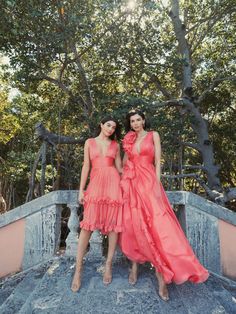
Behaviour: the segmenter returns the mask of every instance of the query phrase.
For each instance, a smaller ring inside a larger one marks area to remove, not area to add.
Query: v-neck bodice
[[[154,149],[153,136],[153,132],[149,131],[151,132],[147,132],[147,133],[141,141],[139,145],[139,150],[138,152],[138,148],[135,142],[134,142],[130,158],[134,157],[143,156],[147,156],[151,158],[149,159],[153,159],[154,157]]]
[[[103,153],[99,146],[100,146],[95,138],[94,139],[95,145],[98,151],[98,153],[100,156],[101,157],[106,157],[109,152],[110,146],[111,146],[113,141],[111,140],[107,146],[107,148],[105,154]]]
[[[113,140],[110,142],[108,146],[105,154],[103,155],[99,148],[98,144],[95,138],[91,138],[90,140],[89,138],[89,153],[90,159],[92,163],[92,167],[98,167],[113,166],[114,164],[114,160],[116,156],[118,148],[118,144]]]

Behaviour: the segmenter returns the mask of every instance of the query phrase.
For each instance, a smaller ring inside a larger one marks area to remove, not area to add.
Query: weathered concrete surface
[[[60,232],[60,216],[62,204],[74,204],[76,207],[78,196],[78,191],[54,191],[19,207],[5,214],[0,216],[0,227],[6,226],[11,223],[25,217],[26,223],[25,246],[24,250],[23,269],[27,268],[42,261],[52,257],[57,249]],[[219,238],[217,220],[220,219],[236,226],[236,214],[224,208],[202,198],[192,193],[178,191],[180,192],[167,192],[169,199],[172,204],[180,205],[181,208],[178,214],[180,221],[195,252],[205,266],[218,274],[222,274],[220,267],[222,261],[219,252]],[[76,215],[73,215],[72,219],[70,220],[72,231],[69,235],[67,243],[68,244],[67,255],[76,256],[77,239],[76,238],[75,227],[78,223]],[[230,269],[231,279],[236,273],[234,270]],[[95,246],[91,249],[91,253],[95,250]],[[97,245],[95,240],[94,245]]]
[[[221,280],[220,279],[213,276],[211,276],[205,284],[209,291],[211,291],[213,295],[223,306],[228,313],[232,313],[232,314],[236,313],[236,285],[233,286],[227,283],[227,281]]]
[[[52,205],[26,218],[25,242],[24,251],[24,256],[22,268],[26,269],[43,261],[50,259],[55,253],[58,248],[60,239],[60,219],[61,211],[59,205]]]
[[[24,304],[26,300],[26,297],[31,294],[32,291],[36,288],[44,274],[46,270],[48,265],[47,264],[43,264],[38,267],[39,268],[29,270],[24,276],[24,277],[18,284],[15,288],[13,293],[7,298],[0,308],[1,312],[2,313],[6,314],[17,313],[21,308]]]
[[[189,192],[190,193],[186,192],[184,193],[188,193],[188,195],[186,199],[186,204],[190,204],[191,206],[196,208],[210,215],[214,216],[219,219],[221,219],[233,225],[236,225],[236,213],[226,208],[216,204],[197,195]]]
[[[74,204],[68,204],[67,206],[69,207],[70,211],[70,216],[68,222],[68,227],[70,231],[67,237],[66,242],[66,255],[71,256],[76,256],[77,249],[78,243],[78,234],[79,222],[77,212],[78,208],[78,204],[76,203]]]
[[[17,207],[10,211],[2,215],[0,215],[0,227],[6,225],[22,218],[24,218],[51,206],[72,203],[77,203],[78,195],[78,191],[73,191],[69,190],[64,191],[60,190],[61,191],[56,191],[48,193],[41,197],[33,200],[18,207]]]
[[[60,190],[51,192],[37,199],[33,200],[14,209],[0,216],[0,227],[8,224],[19,219],[26,217],[44,208],[57,204],[76,204],[78,199],[78,190]],[[172,204],[181,205],[189,204],[205,212],[230,223],[236,225],[236,214],[226,208],[216,204],[190,192],[182,191],[175,191],[171,192],[167,191],[167,195],[169,199]]]
[[[216,273],[221,274],[220,255],[220,248],[218,232],[218,219],[201,211],[190,205],[186,205],[185,207],[186,227],[187,225],[186,234],[191,246],[199,259],[204,266],[208,269]]]
[[[12,293],[19,283],[23,280],[27,273],[28,272],[21,272],[14,276],[12,275],[11,277],[2,279],[0,282],[0,309],[1,307],[1,306],[5,301]]]
[[[32,274],[32,283],[30,280],[30,273],[20,281],[19,285],[5,301],[5,305],[10,303],[13,300],[10,310],[5,313],[16,313],[23,314],[56,313],[60,314],[68,313],[99,314],[104,313],[141,314],[145,313],[152,314],[198,314],[202,313],[211,314],[232,314],[236,313],[236,299],[234,299],[234,287],[236,291],[236,285],[231,287],[229,281],[223,286],[222,281],[215,277],[210,277],[209,281],[203,284],[195,285],[188,283],[178,286],[173,284],[169,285],[170,298],[170,302],[165,302],[160,299],[156,292],[157,285],[154,273],[147,265],[140,267],[138,283],[134,286],[130,286],[127,281],[128,271],[128,266],[126,262],[113,265],[113,282],[108,286],[104,286],[102,282],[102,275],[100,272],[99,261],[85,261],[83,274],[82,287],[78,293],[72,293],[70,289],[71,282],[74,270],[74,260],[69,258],[62,257],[60,258],[55,258],[54,261],[45,273],[43,277],[41,272],[39,272],[41,278],[39,282],[35,281],[36,276],[36,272]],[[0,312],[3,313],[1,308],[0,306]]]

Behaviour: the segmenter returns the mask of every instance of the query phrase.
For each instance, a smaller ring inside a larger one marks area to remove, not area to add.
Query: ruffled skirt
[[[90,180],[89,184],[85,193],[84,202],[84,210],[83,219],[80,224],[80,227],[83,229],[93,231],[99,229],[103,234],[107,234],[112,231],[119,233],[123,230],[122,225],[122,206],[123,204],[122,199],[122,195],[120,187],[120,177],[118,171],[113,165],[112,167],[92,168],[90,176]]]
[[[147,164],[137,164],[129,166],[128,162],[121,183],[123,191],[124,203],[124,210],[123,219],[124,231],[119,236],[119,244],[122,251],[130,260],[140,263],[148,262],[152,263],[158,272],[162,273],[166,283],[174,282],[180,284],[188,280],[195,283],[204,282],[209,276],[208,272],[199,262],[191,248],[185,236],[171,207],[161,183],[157,183],[154,165]]]

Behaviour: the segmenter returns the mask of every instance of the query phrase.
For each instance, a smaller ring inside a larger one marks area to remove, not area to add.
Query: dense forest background
[[[186,0],[156,1],[132,0],[127,1],[83,0],[52,1],[43,0],[3,0],[0,4],[1,17],[0,22],[0,165],[0,197],[2,210],[7,210],[55,189],[75,189],[78,185],[82,160],[84,140],[94,132],[101,117],[109,113],[124,121],[125,114],[132,108],[142,108],[151,121],[152,128],[160,133],[162,141],[162,180],[166,189],[192,191],[236,211],[236,136],[235,69],[236,5],[235,1],[219,0],[190,1]]]

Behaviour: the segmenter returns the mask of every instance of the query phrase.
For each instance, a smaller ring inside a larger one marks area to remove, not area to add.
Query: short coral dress
[[[140,144],[140,153],[135,146],[136,136],[135,132],[130,131],[125,137],[123,141],[123,147],[128,156],[128,159],[123,170],[123,176],[121,182],[124,200],[124,214],[123,219],[124,231],[119,236],[119,244],[124,254],[130,259],[139,263],[150,262],[154,265],[157,270],[162,273],[166,283],[174,282],[180,284],[188,280],[197,283],[205,281],[209,275],[208,271],[200,264],[193,251],[172,209],[161,183],[157,181],[154,163],[154,159],[155,153],[153,139],[153,132],[148,132]]]
[[[123,203],[122,198],[122,194],[120,186],[120,176],[114,164],[118,149],[118,145],[116,141],[111,141],[104,157],[100,152],[95,138],[88,139],[90,160],[92,167],[90,174],[90,181],[84,194],[84,210],[83,219],[79,226],[83,229],[93,231],[99,229],[103,234],[107,234],[112,231],[117,232],[117,233],[122,231],[122,207]]]

